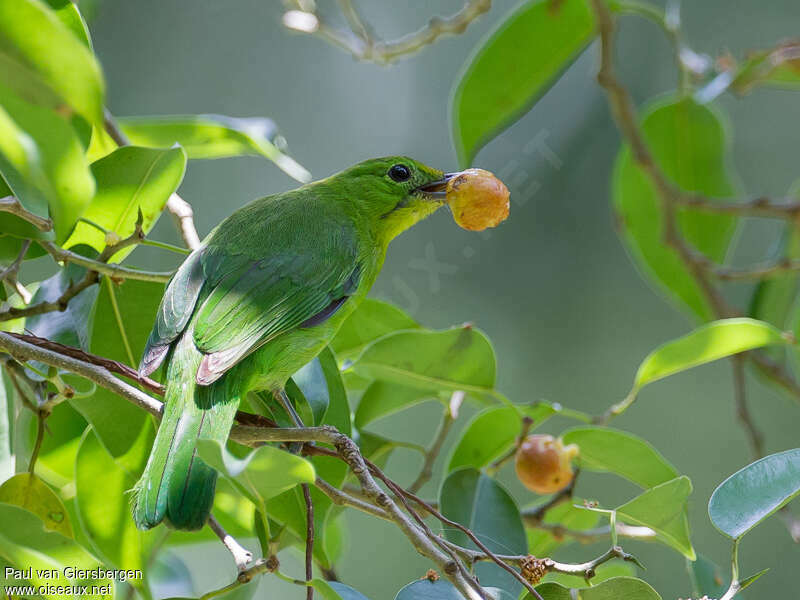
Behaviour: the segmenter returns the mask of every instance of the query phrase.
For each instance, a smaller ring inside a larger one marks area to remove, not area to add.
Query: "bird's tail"
[[[193,530],[202,528],[209,517],[214,497],[217,473],[197,456],[197,440],[202,439],[217,440],[224,443],[228,436],[239,401],[238,392],[234,389],[236,377],[224,377],[208,386],[197,386],[196,375],[202,356],[193,343],[191,327],[175,345],[168,365],[164,412],[147,465],[140,479],[134,487],[133,508],[134,521],[139,529],[149,529],[163,521],[174,529]]]

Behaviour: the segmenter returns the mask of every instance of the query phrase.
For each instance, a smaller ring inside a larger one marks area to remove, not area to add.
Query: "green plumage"
[[[332,177],[286,193],[256,200],[225,219],[183,263],[165,291],[139,370],[148,375],[167,359],[165,410],[147,466],[135,489],[133,513],[136,525],[145,530],[163,521],[176,529],[198,529],[205,524],[213,503],[216,473],[196,456],[197,439],[226,441],[240,398],[249,391],[282,389],[290,376],[320,352],[370,288],[382,266],[387,246],[394,237],[441,206],[441,200],[419,188],[439,185],[443,174],[402,156],[367,161]],[[409,176],[399,181],[397,165],[405,166]]]

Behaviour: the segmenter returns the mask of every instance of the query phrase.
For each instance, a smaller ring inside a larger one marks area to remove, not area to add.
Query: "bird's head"
[[[445,192],[448,179],[452,176],[405,156],[393,156],[364,161],[346,170],[339,175],[345,183],[346,202],[352,202],[356,210],[367,220],[376,236],[386,244],[399,234],[434,212],[445,203]]]

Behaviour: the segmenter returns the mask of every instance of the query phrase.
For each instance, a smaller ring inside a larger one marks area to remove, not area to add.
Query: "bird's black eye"
[[[395,164],[389,169],[388,174],[390,178],[396,182],[403,182],[408,180],[411,176],[411,171],[406,165],[402,164]]]

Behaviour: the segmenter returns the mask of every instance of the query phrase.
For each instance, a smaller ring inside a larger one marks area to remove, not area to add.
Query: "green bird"
[[[138,370],[143,376],[151,373],[166,361],[165,409],[146,468],[134,489],[133,514],[137,527],[147,530],[162,522],[175,529],[196,530],[205,524],[212,508],[217,473],[196,455],[199,439],[227,440],[240,399],[253,390],[281,394],[288,379],[326,347],[344,321],[367,294],[381,269],[390,240],[444,205],[448,175],[404,156],[368,160],[323,180],[293,190],[254,201],[227,217],[182,264],[166,288]]]

